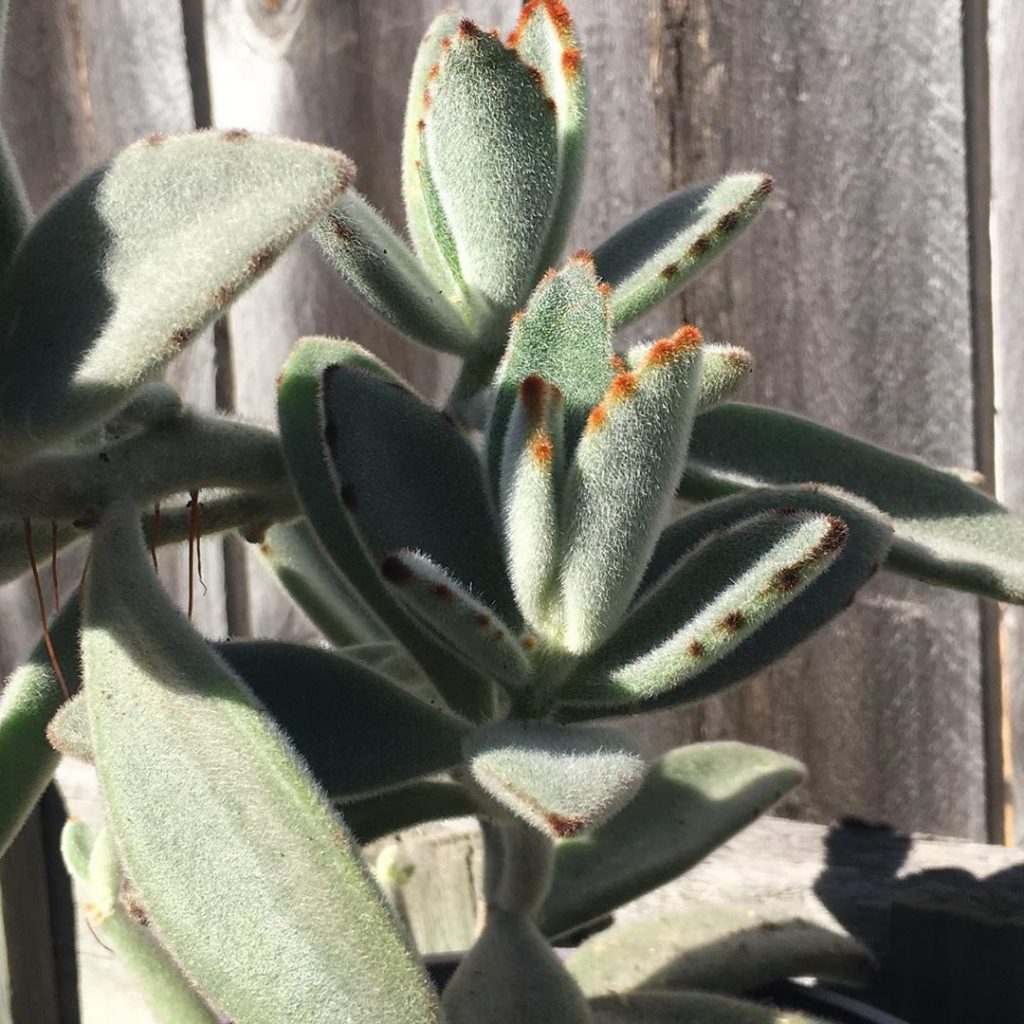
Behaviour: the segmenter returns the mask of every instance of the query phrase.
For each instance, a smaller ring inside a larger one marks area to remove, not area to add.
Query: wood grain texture
[[[179,7],[153,0],[15,0],[11,4],[0,113],[34,207],[37,211],[87,170],[137,138],[155,131],[182,132],[194,126]],[[5,676],[32,646],[39,630],[34,600],[23,579],[0,589],[0,671]],[[89,968],[95,962],[87,954],[82,963],[83,1021],[133,1020],[142,1024],[150,1018],[131,987],[106,992]],[[213,407],[214,383],[211,341],[206,337],[195,344],[167,374],[190,403],[207,408]],[[210,633],[223,634],[225,623],[220,543],[205,543],[204,570],[209,591],[197,604],[197,624]],[[45,950],[32,941],[28,926],[13,940],[22,956],[14,966],[21,971],[20,985],[43,985]],[[183,602],[186,589],[185,554],[181,548],[161,551],[161,576],[171,592]],[[78,582],[83,553],[62,557],[62,582],[65,593]],[[90,801],[98,798],[93,780]],[[22,1019],[46,1021],[45,1015]],[[22,884],[33,884],[28,874]]]
[[[972,466],[975,452],[960,16],[957,0],[756,5],[730,0],[665,0],[661,38],[662,107],[669,161],[677,184],[754,166],[774,174],[778,185],[766,213],[730,255],[685,292],[684,311],[712,337],[748,346],[757,359],[749,399],[808,414],[819,421],[946,466]],[[839,623],[733,694],[677,718],[670,738],[734,736],[794,753],[810,767],[811,783],[791,811],[818,821],[849,812],[902,827],[982,839],[986,829],[979,607],[976,600],[884,574],[867,587]]]
[[[993,334],[996,393],[996,490],[999,498],[1019,514],[1024,514],[1024,407],[1020,404],[1024,389],[1024,289],[1024,67],[1020,61],[1024,48],[1024,6],[1015,0],[989,0],[989,104],[991,152],[991,219]],[[1002,646],[1008,744],[1007,773],[1015,783],[1013,832],[1016,843],[1024,842],[1024,621],[1021,609],[1005,608],[1003,623]]]

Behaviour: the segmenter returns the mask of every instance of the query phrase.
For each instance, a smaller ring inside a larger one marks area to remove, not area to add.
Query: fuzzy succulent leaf
[[[382,318],[411,339],[427,346],[464,357],[471,355],[475,346],[475,340],[464,319],[448,300],[436,281],[431,279],[423,265],[377,211],[356,190],[348,190],[328,214],[318,221],[313,233],[330,263],[365,302]]]
[[[803,781],[806,772],[796,760],[769,750],[734,742],[708,742],[672,750],[652,766],[638,794],[615,817],[589,834],[561,841],[556,845],[554,876],[551,890],[540,916],[540,928],[551,937],[563,935],[597,919],[688,870]]]
[[[267,530],[259,542],[259,551],[283,587],[330,642],[340,647],[372,641],[385,641],[389,635],[379,618],[366,604],[362,596],[323,551],[308,521],[304,518],[290,523],[276,525]]]
[[[361,844],[365,845],[389,834],[424,823],[451,818],[468,816],[478,813],[480,809],[461,785],[444,781],[422,780],[367,798],[345,802],[339,808],[347,824]]]
[[[772,179],[760,173],[729,175],[713,183],[686,188],[674,193],[619,230],[593,252],[599,275],[612,285],[611,301],[615,328],[621,327],[673,293],[707,266],[753,220],[772,188]]]
[[[504,567],[501,543],[485,490],[479,458],[471,443],[451,420],[418,397],[403,384],[346,364],[327,369],[324,376],[325,431],[331,464],[349,511],[366,545],[378,563],[396,551],[408,548],[430,557],[515,629],[520,618]]]
[[[703,349],[703,360],[698,407],[699,414],[722,402],[733,395],[745,385],[753,368],[753,358],[747,350],[738,346],[728,345],[705,345]]]
[[[695,683],[700,697],[711,692],[699,683],[702,673],[743,644],[832,566],[848,539],[850,527],[838,516],[788,508],[765,512],[708,535],[661,583],[649,591],[602,649],[578,667],[559,694],[564,703],[591,703],[614,707],[654,700]]]
[[[397,379],[380,361],[355,344],[320,338],[304,338],[296,347],[283,368],[278,389],[278,412],[280,429],[289,475],[304,511],[324,550],[402,645],[421,666],[452,709],[474,721],[494,714],[495,689],[443,643],[428,634],[410,613],[395,601],[379,572],[379,562],[372,559],[343,499],[350,496],[339,484],[331,469],[325,438],[322,380],[330,368],[341,365],[363,369],[397,385]]]
[[[594,1024],[830,1024],[825,1020],[802,1013],[728,996],[696,992],[644,992],[627,995],[606,996],[592,1000],[590,1004]]]
[[[18,464],[0,477],[0,511],[12,514],[29,514],[46,519],[88,521],[96,516],[85,511],[91,506],[95,510],[116,497],[127,494],[144,506],[168,496],[210,486],[270,490],[285,484],[285,471],[278,437],[269,429],[236,421],[228,417],[186,413],[170,421],[107,444],[93,443],[86,447],[41,454]]]
[[[52,747],[61,754],[91,764],[94,758],[92,741],[89,729],[88,712],[85,701],[81,693],[76,693],[72,698],[61,704],[46,728],[46,737]]]
[[[339,653],[295,644],[266,641],[217,643],[217,652],[241,678],[298,750],[321,786],[335,799],[363,795],[402,784],[419,776],[448,769],[460,761],[460,743],[466,728],[447,714],[410,695],[377,672]]]
[[[220,1019],[185,979],[177,966],[142,921],[135,920],[119,900],[122,875],[112,837],[106,828],[96,838],[84,823],[70,818],[61,833],[61,852],[67,869],[90,897],[84,908],[90,927],[104,945],[118,956],[136,980],[156,1024],[217,1024]]]
[[[681,492],[687,498],[704,499],[753,487],[815,482],[843,488],[872,502],[891,518],[896,531],[886,565],[892,569],[934,584],[961,589],[1013,603],[1024,603],[1024,524],[990,496],[951,474],[788,413],[753,405],[725,404],[699,417]]]
[[[580,46],[569,11],[560,0],[532,0],[524,6],[518,22],[507,43],[516,49],[525,63],[541,72],[545,93],[554,104],[559,147],[558,189],[547,241],[538,265],[542,267],[554,264],[560,258],[575,212],[585,170],[589,122],[587,74]]]
[[[436,17],[427,30],[417,51],[411,75],[404,122],[402,158],[402,188],[409,234],[416,252],[433,278],[449,292],[461,293],[464,286],[449,228],[445,222],[435,188],[423,161],[425,155],[421,149],[422,124],[426,111],[426,96],[431,75],[436,75],[443,52],[443,41],[455,35],[461,16],[456,10],[446,10]]]
[[[47,724],[65,699],[44,642],[40,640],[24,664],[9,677],[0,696],[0,856],[7,849],[52,778],[60,757],[46,739]],[[61,612],[50,624],[49,630],[59,664],[69,689],[73,692],[80,687],[81,669],[77,640],[80,621],[79,601],[76,594],[66,601]]]
[[[853,937],[800,918],[725,905],[689,904],[685,913],[665,913],[619,924],[588,939],[568,960],[566,966],[589,998],[645,990],[691,990],[741,995],[790,978],[812,976],[832,983],[859,985],[868,981],[877,966],[871,954]]]
[[[664,530],[649,564],[641,591],[641,601],[689,558],[710,535],[753,517],[785,508],[841,518],[848,530],[846,542],[829,568],[776,614],[769,628],[754,632],[744,642],[702,672],[687,685],[642,705],[644,711],[698,698],[735,683],[780,658],[846,608],[859,588],[874,575],[890,546],[893,533],[889,520],[867,502],[838,490],[813,486],[759,488],[690,510]],[[608,715],[607,706],[582,704],[564,706],[559,716],[569,721]],[[581,665],[575,675],[577,682],[586,680],[587,667]],[[679,608],[673,607],[668,622],[678,622]],[[721,579],[721,571],[716,565],[714,579]],[[594,657],[600,660],[605,652],[597,652]],[[624,623],[622,637],[629,635]]]
[[[702,356],[700,331],[684,326],[672,336],[637,350],[632,357],[636,369],[618,374],[600,403],[592,411],[567,476],[563,558],[561,568],[561,584],[565,614],[564,646],[576,654],[590,650],[614,629],[633,596],[655,544],[685,460],[690,430],[698,398]]]
[[[444,990],[442,1003],[446,1021],[451,1024],[590,1024],[591,1019],[585,998],[531,919],[527,915],[493,907],[488,910],[482,934],[467,954]]]
[[[519,637],[491,608],[475,598],[461,583],[427,557],[414,551],[404,550],[389,555],[382,563],[383,575],[399,599],[458,650],[465,659],[489,677],[495,678],[511,691],[522,690],[530,667]]]
[[[593,407],[598,403],[615,377],[608,304],[588,255],[578,254],[559,271],[544,278],[532,294],[522,315],[513,318],[507,349],[497,372],[494,403],[487,431],[487,464],[492,493],[497,496],[506,431],[524,379],[536,375],[562,394],[565,407],[565,435],[571,451]]]
[[[527,621],[537,630],[551,619],[559,620],[558,568],[560,556],[560,494],[564,477],[564,405],[561,393],[535,374],[522,380],[505,436],[500,475],[500,505],[505,537],[507,567],[518,605]]]
[[[148,569],[149,557],[133,505],[117,502],[105,511],[96,532],[85,590],[82,645],[86,695],[98,771],[120,853],[140,899],[174,958],[223,1013],[249,1024],[276,1024],[285,1019],[415,1024],[437,1021],[436,999],[340,821],[287,742],[238,677],[194,631]],[[253,986],[246,966],[261,965],[266,983]],[[338,971],[338,963],[359,962],[359,971]]]
[[[429,82],[420,144],[458,252],[461,269],[467,283],[500,309],[511,310],[518,304],[535,277],[558,186],[558,145],[556,117],[538,80],[516,51],[464,19],[443,51],[437,73]]]
[[[208,131],[173,138],[154,137],[131,146],[72,188],[35,223],[16,255],[0,291],[0,458],[11,460],[82,431],[116,409],[192,339],[200,329],[270,266],[277,255],[336,201],[352,179],[352,165],[341,153],[300,143],[233,132]]]
[[[632,798],[644,781],[646,761],[625,736],[614,730],[603,728],[573,728],[550,723],[510,720],[474,732],[464,740],[465,763],[474,780],[492,797],[533,827],[554,837],[575,836],[608,819]]]
[[[378,641],[345,647],[342,652],[346,658],[356,661],[373,669],[403,689],[432,704],[444,704],[436,689],[422,669],[401,645],[392,641]]]
[[[69,817],[62,830],[60,840],[60,849],[62,858],[69,873],[76,881],[87,886],[90,881],[89,864],[95,839],[92,829],[85,823],[76,817]]]
[[[105,440],[116,440],[149,426],[171,422],[183,413],[183,405],[180,395],[171,385],[162,380],[155,380],[139,387],[125,405],[103,424],[102,435]]]

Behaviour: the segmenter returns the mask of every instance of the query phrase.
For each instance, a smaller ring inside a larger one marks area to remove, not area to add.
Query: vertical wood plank
[[[1024,48],[1024,6],[1016,0],[989,0],[989,100],[991,151],[991,219],[993,335],[996,391],[996,495],[1019,514],[1024,514],[1024,408],[1020,405],[1024,389],[1024,366],[1022,362],[1022,334],[1024,330],[1024,86],[1024,67],[1020,61]],[[1011,837],[1018,843],[1024,842],[1024,615],[1019,608],[1005,608],[1001,641],[1005,690],[1006,774],[1012,789]]]
[[[819,421],[946,466],[973,466],[975,454],[962,53],[959,0],[875,0],[853,5],[833,0],[812,4],[752,5],[733,0],[665,0],[662,44],[663,114],[671,164],[677,184],[755,165],[775,174],[778,187],[767,214],[730,256],[684,293],[685,312],[713,337],[749,346],[758,360],[748,398],[808,414]],[[738,736],[793,753],[810,765],[811,779],[794,810],[817,821],[842,813],[885,819],[905,829],[981,838],[986,832],[980,651],[983,640],[978,601],[884,574],[865,589],[839,623],[731,695],[680,717],[681,735]]]
[[[179,6],[154,0],[15,0],[11,5],[0,112],[33,206],[37,211],[91,167],[137,138],[155,131],[182,132],[194,125]],[[38,632],[37,611],[23,580],[0,589],[0,669],[5,676],[27,652]],[[82,975],[85,1024],[123,1020],[144,1022],[150,1019],[130,985],[104,992],[92,984],[91,961],[86,955]],[[214,393],[211,341],[203,338],[178,361],[167,374],[190,404],[211,409]],[[210,591],[197,605],[197,625],[211,633],[223,634],[225,621],[219,544],[204,546],[204,571]],[[13,984],[45,987],[49,970],[42,945],[33,941],[28,921],[14,936],[8,936],[9,954],[22,957],[12,966],[21,972]],[[183,601],[186,585],[182,551],[162,550],[161,575],[170,592]],[[23,859],[21,870],[4,862],[7,887],[36,885]],[[61,560],[64,590],[77,585],[81,554]],[[98,796],[91,774],[82,769],[80,803],[94,804]],[[41,927],[44,901],[33,904]],[[25,1016],[24,1021],[48,1020],[46,1016]]]

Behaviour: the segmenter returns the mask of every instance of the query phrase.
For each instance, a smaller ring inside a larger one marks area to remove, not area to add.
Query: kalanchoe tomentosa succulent
[[[352,168],[339,153],[233,130],[142,141],[78,184],[38,220],[14,251],[0,284],[0,570],[7,579],[88,535],[92,548],[80,595],[70,596],[28,662],[9,679],[0,708],[0,849],[13,837],[64,753],[95,762],[109,817],[103,833],[69,823],[63,849],[98,932],[135,970],[160,1021],[211,1024],[215,1009],[240,1024],[366,1024],[721,1021],[725,1024],[796,1019],[736,998],[781,976],[812,974],[856,980],[870,965],[857,943],[798,921],[766,921],[736,909],[704,908],[595,936],[563,967],[548,945],[684,871],[802,781],[802,768],[790,758],[738,743],[692,744],[648,765],[627,736],[593,720],[690,701],[721,690],[785,653],[842,609],[879,564],[1016,602],[1024,599],[1024,532],[1002,507],[953,476],[779,412],[726,402],[752,368],[748,352],[706,343],[693,325],[653,342],[612,336],[699,270],[753,217],[771,187],[764,174],[737,175],[675,194],[593,249],[561,259],[583,170],[587,117],[585,65],[566,9],[556,0],[532,0],[507,43],[451,13],[433,23],[415,64],[404,142],[403,178],[412,250],[350,186]],[[308,228],[355,291],[411,339],[460,355],[465,367],[446,411],[436,410],[358,344],[324,338],[302,340],[279,377],[279,433],[186,409],[158,376],[165,363]],[[480,817],[487,856],[482,931],[439,1003],[402,930],[362,861],[358,845],[409,825],[467,813]],[[335,649],[268,641],[207,642],[172,603],[155,575],[157,544],[195,537],[241,527]],[[702,504],[678,511],[676,494]]]

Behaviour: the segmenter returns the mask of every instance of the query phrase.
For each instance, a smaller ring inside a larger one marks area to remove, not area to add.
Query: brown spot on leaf
[[[348,224],[340,218],[331,215],[330,219],[332,234],[341,241],[346,242],[352,239],[353,233]]]
[[[438,76],[440,69],[440,65],[438,61],[437,63],[433,64],[428,71],[427,79],[430,81],[434,80]]]
[[[533,65],[527,64],[525,67],[528,75],[540,91],[544,92],[545,86],[543,74],[538,68]]]
[[[550,96],[545,95],[545,101],[547,105],[553,114],[557,115],[557,105],[554,99]]]
[[[849,527],[845,521],[831,514],[827,518],[829,526],[826,533],[819,545],[817,550],[822,553],[830,553],[836,551],[844,545],[849,535]]]
[[[228,305],[233,300],[234,296],[233,290],[227,287],[219,287],[214,295],[214,306],[221,307]]]
[[[177,350],[182,348],[190,342],[191,332],[185,329],[178,329],[171,334],[170,343],[171,347]]]
[[[718,221],[716,225],[716,230],[724,234],[729,234],[735,231],[740,225],[741,218],[739,212],[735,210],[731,210],[722,216]]]
[[[727,633],[734,634],[744,627],[746,623],[746,615],[740,610],[736,610],[729,613],[722,619],[720,624],[722,629]]]
[[[253,255],[248,264],[248,270],[250,274],[255,275],[261,274],[270,267],[276,258],[276,254],[269,248],[263,248]]]
[[[644,363],[645,367],[652,367],[669,365],[685,354],[699,349],[703,340],[702,332],[694,325],[683,325],[671,337],[658,340],[649,349]]]
[[[145,145],[152,146],[157,146],[166,141],[167,137],[165,133],[161,132],[154,132],[147,136],[143,141]]]
[[[448,601],[453,600],[454,594],[450,586],[444,583],[437,583],[431,587],[431,592],[440,599]]]
[[[593,408],[588,417],[585,433],[593,433],[602,429],[606,421],[607,414],[603,404],[599,404]]]
[[[559,838],[569,838],[581,832],[586,824],[583,818],[558,814],[553,811],[545,815],[545,820],[552,833]]]
[[[697,238],[691,245],[687,254],[692,258],[700,257],[705,254],[712,247],[712,242],[710,238],[702,235]]]
[[[247,129],[233,128],[222,131],[222,138],[226,141],[233,142],[242,141],[250,138],[250,133]]]
[[[789,565],[778,570],[771,578],[769,585],[769,590],[785,593],[792,592],[800,583],[802,579],[802,573],[800,565]]]
[[[529,421],[536,424],[543,416],[548,393],[548,387],[546,381],[540,376],[536,374],[530,374],[521,381],[519,387],[519,396]]]
[[[557,269],[551,266],[544,274],[541,278],[539,284],[545,284],[549,282],[557,276]]]
[[[678,273],[678,268],[675,263],[671,263],[664,266],[659,273],[659,277],[666,280],[672,280]]]
[[[621,401],[630,397],[636,392],[638,385],[638,378],[636,374],[629,372],[619,373],[613,380],[605,397],[609,401]]]
[[[554,446],[551,438],[544,430],[535,430],[530,436],[528,444],[531,457],[537,466],[550,466],[553,456]]]
[[[612,295],[612,285],[608,282],[603,281],[598,284],[598,291],[606,300],[610,300]]]
[[[695,659],[700,659],[705,655],[706,651],[705,645],[699,640],[694,639],[688,646],[688,651],[691,657]]]
[[[771,193],[774,187],[774,179],[769,175],[765,175],[755,190],[752,196],[753,198],[762,199]]]
[[[459,23],[456,37],[460,39],[482,37],[484,34],[478,25],[470,19],[464,18]]]
[[[571,78],[578,74],[582,60],[581,52],[577,49],[567,49],[562,53],[561,64],[564,73],[567,77]]]
[[[475,620],[477,624],[483,628],[488,628],[492,623],[492,619],[490,615],[485,612],[481,612],[476,615]]]
[[[592,252],[586,249],[581,249],[574,252],[570,257],[569,263],[580,263],[593,269],[594,264]]]
[[[628,372],[628,366],[625,360],[621,355],[616,354],[610,357],[610,364],[613,370],[616,374],[620,374]]]
[[[405,585],[413,580],[414,575],[405,563],[397,556],[392,555],[385,558],[381,564],[381,573],[387,581],[395,585]]]
[[[528,634],[523,636],[521,640],[522,646],[526,651],[533,651],[537,646],[537,642],[536,638]]]
[[[446,36],[442,38],[440,45],[442,52],[446,52],[450,49],[452,41],[451,36]]]

